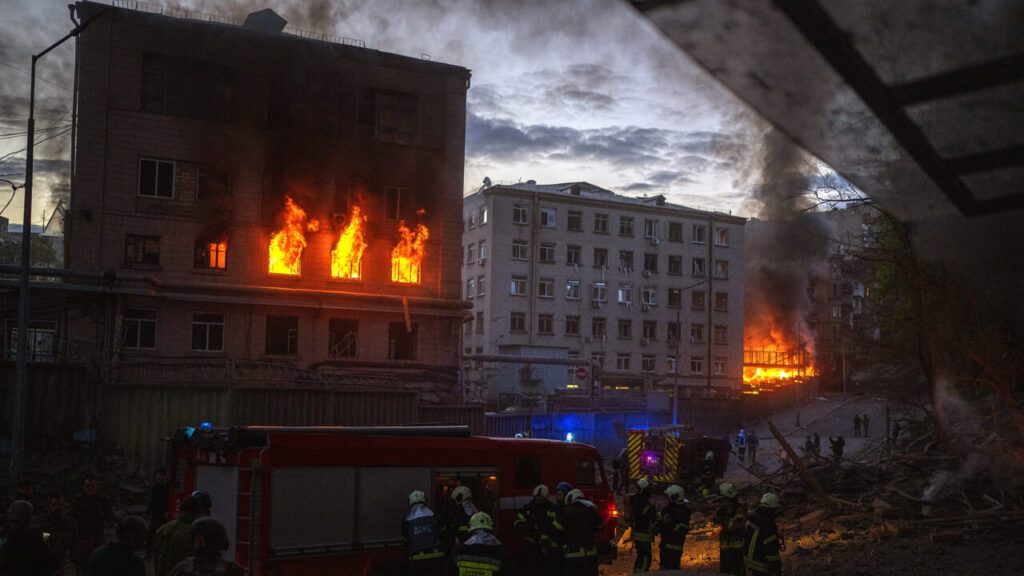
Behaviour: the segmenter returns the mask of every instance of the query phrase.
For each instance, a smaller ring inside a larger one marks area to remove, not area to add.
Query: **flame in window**
[[[361,275],[361,264],[362,256],[367,246],[365,239],[365,225],[367,218],[361,212],[359,207],[355,206],[347,224],[341,233],[335,247],[331,253],[332,276],[337,278],[358,279]]]
[[[392,251],[391,257],[392,271],[392,281],[398,283],[417,284],[421,283],[421,269],[422,261],[426,253],[426,242],[429,236],[429,230],[421,223],[417,224],[415,230],[409,230],[404,220],[399,222],[399,231],[402,238]],[[422,209],[419,214],[423,215]]]
[[[307,219],[307,213],[293,201],[291,197],[286,196],[283,217],[284,222],[283,227],[272,235],[269,245],[269,272],[275,274],[298,275],[301,254],[307,244],[304,231],[317,231],[320,223],[315,219]]]

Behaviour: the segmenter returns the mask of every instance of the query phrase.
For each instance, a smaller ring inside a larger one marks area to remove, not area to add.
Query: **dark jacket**
[[[539,501],[533,499],[521,508],[514,521],[514,526],[523,534],[525,541],[534,544],[546,544],[551,542],[554,532],[554,523],[556,516],[555,505],[546,499]]]
[[[721,550],[742,550],[746,526],[746,516],[744,508],[734,499],[726,499],[725,503],[715,511],[715,520],[722,528],[719,537],[719,546]]]
[[[578,501],[564,507],[560,510],[553,526],[558,530],[560,542],[565,546],[566,553],[569,554],[582,549],[586,551],[594,548],[599,533],[605,526],[604,521],[597,509],[582,502]]]
[[[455,547],[452,552],[452,562],[455,566],[457,576],[494,576],[501,573],[502,564],[504,560],[504,552],[500,540],[492,533],[485,530],[477,530],[469,535],[467,539]]]
[[[51,552],[43,538],[42,530],[34,528],[25,528],[16,524],[6,524],[3,529],[3,541],[0,545],[0,574],[5,574],[21,576],[45,576],[58,567],[59,559],[57,555]]]
[[[449,511],[445,528],[447,532],[446,537],[446,542],[454,541],[457,544],[465,540],[469,534],[469,520],[478,510],[473,502],[469,500],[466,500],[461,503],[457,503],[452,506]]]
[[[95,550],[86,565],[85,576],[146,576],[146,569],[143,560],[136,556],[133,549],[130,545],[119,542],[112,542]]]
[[[402,530],[410,555],[416,558],[438,558],[444,555],[439,550],[441,541],[439,526],[432,510],[424,504],[419,503],[412,506],[403,521]]]
[[[632,495],[629,500],[630,516],[629,526],[632,528],[632,540],[642,542],[649,542],[653,541],[654,531],[657,513],[654,505],[650,502],[649,495],[645,493],[638,493]]]
[[[681,549],[687,534],[690,529],[690,522],[691,512],[688,506],[684,503],[670,503],[661,511],[661,524],[660,529],[662,545],[668,547],[677,547]]]
[[[777,527],[770,511],[764,507],[760,507],[749,517],[746,527],[744,537],[744,563],[748,570],[757,573],[766,573],[781,574],[780,542]]]

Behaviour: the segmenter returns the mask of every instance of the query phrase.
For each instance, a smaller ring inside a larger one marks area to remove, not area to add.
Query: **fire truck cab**
[[[614,555],[615,508],[598,451],[590,445],[546,440],[473,437],[466,426],[354,427],[253,427],[218,428],[204,427],[176,431],[171,455],[178,501],[197,487],[209,491],[213,502],[212,515],[226,525],[231,546],[225,557],[233,558],[255,576],[308,576],[341,574],[387,576],[402,574],[407,555],[400,527],[408,509],[408,493],[417,489],[424,491],[439,521],[443,523],[453,503],[449,494],[458,485],[470,486],[477,509],[490,513],[511,560],[524,542],[513,526],[515,513],[532,498],[532,489],[542,482],[550,487],[567,480],[597,506],[607,524],[600,546],[607,560]]]
[[[664,485],[681,484],[691,495],[700,482],[704,458],[709,451],[713,454],[715,479],[723,477],[727,468],[730,445],[726,439],[712,438],[684,427],[664,427],[645,429],[630,429],[627,434],[628,478],[634,481],[644,477],[655,483]]]

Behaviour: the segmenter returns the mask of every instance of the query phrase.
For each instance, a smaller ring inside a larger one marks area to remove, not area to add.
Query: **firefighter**
[[[209,492],[203,489],[197,489],[192,492],[191,496],[196,498],[200,504],[201,509],[199,514],[202,516],[210,516],[212,508],[212,499]]]
[[[745,573],[742,555],[742,551],[746,524],[746,512],[742,504],[738,500],[738,492],[732,483],[724,482],[719,487],[719,493],[724,499],[724,503],[715,511],[715,522],[721,526],[719,537],[720,560],[719,573],[730,574],[741,576]]]
[[[707,497],[714,489],[714,485],[716,473],[716,465],[713,451],[707,451],[701,464],[701,480],[703,497]]]
[[[557,507],[564,505],[564,501],[567,494],[573,489],[571,484],[567,482],[561,482],[556,486],[555,497],[555,503]]]
[[[501,569],[504,558],[504,553],[501,542],[493,533],[493,519],[485,512],[476,512],[470,519],[468,526],[469,530],[468,537],[454,548],[452,554],[452,561],[455,566],[457,576],[494,576],[501,573]]]
[[[632,533],[631,537],[636,551],[636,558],[634,564],[634,573],[646,572],[650,568],[652,557],[652,543],[654,535],[656,512],[654,505],[650,501],[650,482],[645,476],[637,481],[638,492],[630,496],[628,505],[630,517],[629,525]]]
[[[229,560],[222,558],[223,552],[229,548],[229,543],[225,527],[217,520],[208,516],[197,518],[190,527],[190,534],[193,539],[193,555],[180,562],[172,570],[169,576],[206,576],[210,575],[225,576],[244,576],[245,572],[238,564]]]
[[[454,544],[458,544],[462,542],[467,538],[470,531],[469,522],[472,517],[478,510],[472,500],[472,491],[468,486],[460,485],[453,489],[451,496],[454,506],[450,508],[450,512],[448,516],[447,530]]]
[[[778,514],[781,504],[777,495],[773,493],[765,493],[761,499],[760,505],[749,518],[745,528],[743,549],[742,547],[744,566],[751,571],[752,576],[781,576],[781,563],[780,552],[782,544],[774,519]]]
[[[553,527],[556,515],[555,506],[549,499],[549,490],[546,485],[540,484],[533,489],[533,497],[531,501],[521,508],[514,521],[514,526],[522,533],[525,543],[526,556],[524,563],[527,569],[532,573],[539,573],[545,570],[547,557],[555,552],[556,548],[553,538]]]
[[[174,566],[192,554],[194,547],[194,540],[191,535],[191,527],[193,522],[200,517],[202,507],[200,502],[195,497],[189,496],[181,502],[178,518],[166,523],[157,530],[152,541],[152,547],[155,572],[156,576],[166,576]]]
[[[594,504],[584,499],[582,491],[577,488],[569,491],[565,498],[565,505],[559,510],[554,526],[560,535],[560,540],[563,544],[564,558],[562,573],[565,576],[597,576],[598,572],[596,541],[598,535],[605,525]]]
[[[687,505],[689,502],[685,497],[684,489],[678,485],[671,485],[665,491],[669,503],[659,512],[659,519],[661,539],[659,547],[659,570],[680,569],[680,561],[686,536],[690,528],[691,511]]]
[[[141,517],[135,516],[128,516],[119,522],[116,531],[116,540],[105,545],[93,552],[86,566],[85,576],[146,576],[146,568],[143,560],[136,555],[135,551],[145,547],[147,534],[147,525]]]
[[[441,549],[440,530],[433,512],[427,505],[427,501],[424,491],[414,490],[408,495],[409,510],[403,521],[402,529],[404,538],[408,547],[410,572],[411,576],[442,576],[444,569],[444,554]]]

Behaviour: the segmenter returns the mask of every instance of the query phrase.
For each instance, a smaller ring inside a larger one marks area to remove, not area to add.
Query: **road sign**
[[[576,377],[581,380],[583,380],[587,378],[588,374],[587,368],[579,367],[575,372]]]

